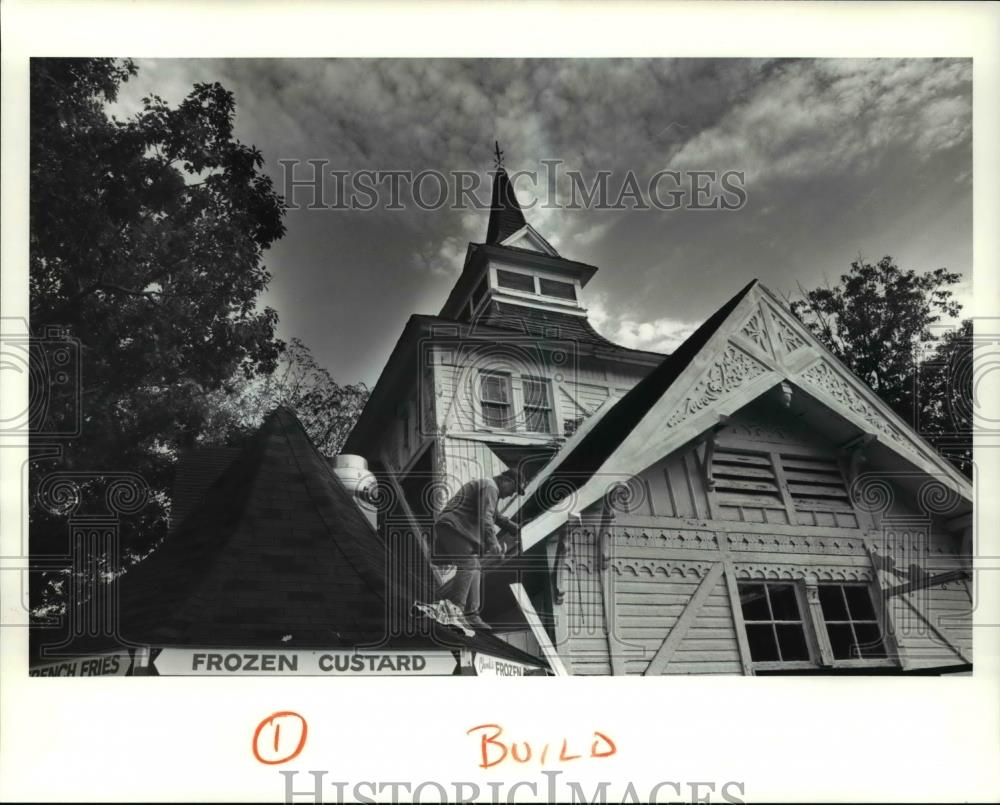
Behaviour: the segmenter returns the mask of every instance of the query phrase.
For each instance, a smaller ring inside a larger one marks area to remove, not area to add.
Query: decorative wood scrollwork
[[[760,311],[756,310],[746,321],[740,331],[740,334],[761,349],[765,354],[770,355],[771,351],[763,317]]]
[[[867,567],[844,567],[830,566],[768,563],[766,564],[737,564],[735,568],[736,577],[741,580],[793,580],[843,582],[869,582],[873,580],[873,571]]]
[[[717,550],[718,544],[716,536],[713,532],[700,530],[660,529],[649,528],[637,529],[624,528],[616,537],[615,542],[616,546],[649,548],[653,550],[670,549],[692,549]]]
[[[667,420],[666,424],[672,427],[704,409],[749,381],[767,372],[766,366],[732,344],[728,344],[721,357],[711,366],[695,385],[689,395]]]
[[[654,577],[658,574],[667,578],[672,577],[699,579],[707,573],[714,563],[710,561],[703,562],[693,561],[678,561],[666,559],[654,559],[624,558],[615,560],[610,567],[620,576],[631,576],[639,578],[643,576]]]
[[[862,536],[826,537],[784,536],[750,533],[734,533],[729,536],[729,547],[735,552],[762,552],[837,555],[865,555],[865,544]]]

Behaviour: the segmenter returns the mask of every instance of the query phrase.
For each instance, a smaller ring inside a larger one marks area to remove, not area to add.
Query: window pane
[[[509,411],[508,406],[488,403],[484,403],[482,407],[483,417],[487,426],[492,427],[507,427],[509,419]]]
[[[818,589],[819,593],[819,597],[824,618],[828,621],[849,620],[840,585],[820,585]]]
[[[867,620],[874,621],[876,618],[869,591],[866,587],[858,586],[844,586],[844,591],[852,620]]]
[[[523,274],[501,270],[497,270],[498,284],[502,287],[534,293],[534,279],[532,275]]]
[[[828,633],[834,656],[837,659],[852,659],[858,657],[854,652],[854,638],[849,624],[827,624]]]
[[[576,300],[575,288],[573,284],[540,278],[540,289],[542,294],[557,297],[563,299],[574,301]]]
[[[740,597],[744,620],[749,621],[769,620],[770,616],[763,585],[753,584],[739,586]]]
[[[532,379],[524,379],[524,393],[526,406],[541,407],[548,407],[548,399],[546,382]]]
[[[855,625],[855,632],[860,653],[862,657],[883,657],[887,656],[881,634],[881,630],[877,624],[870,624],[860,623]]]
[[[508,403],[510,400],[508,378],[504,375],[484,373],[481,377],[481,394],[483,402]]]
[[[809,654],[803,631],[803,627],[799,624],[777,624],[776,628],[782,661],[803,660],[810,660]]]
[[[780,584],[782,585],[768,585],[771,603],[772,614],[775,620],[800,620],[799,610],[793,585]]]
[[[751,654],[752,661],[776,661],[780,659],[771,624],[758,624],[756,625],[746,625]]]
[[[550,424],[549,412],[545,410],[525,408],[525,425],[527,430],[531,432],[544,433],[551,432]]]

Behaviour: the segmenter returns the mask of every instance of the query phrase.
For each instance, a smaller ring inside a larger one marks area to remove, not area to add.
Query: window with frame
[[[539,278],[540,292],[541,294],[571,301],[576,301],[576,292],[574,284],[542,278]]]
[[[480,377],[480,401],[482,416],[486,426],[494,428],[509,428],[513,422],[512,408],[511,378],[507,374],[495,372],[481,372]]]
[[[819,600],[834,660],[850,660],[884,658],[888,656],[882,634],[882,630],[874,606],[869,587],[863,584],[820,584],[818,588]]]
[[[527,431],[538,433],[553,433],[553,418],[552,403],[549,391],[549,382],[545,379],[524,377],[522,381],[524,404],[525,427]]]
[[[531,293],[535,293],[535,279],[533,275],[525,274],[497,269],[497,282],[500,287]]]
[[[806,636],[803,612],[796,587],[793,583],[739,583],[738,591],[752,662],[809,662],[811,658]]]

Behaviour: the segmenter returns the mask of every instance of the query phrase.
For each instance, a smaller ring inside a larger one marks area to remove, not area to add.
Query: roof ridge
[[[552,498],[547,486],[552,483],[571,484],[576,490],[592,477],[678,377],[744,298],[759,281],[755,278],[702,323],[672,354],[667,356],[644,378],[627,392],[601,420],[597,422],[574,449],[540,481],[534,494],[518,509],[517,514],[522,523],[535,518],[547,509],[543,502]]]

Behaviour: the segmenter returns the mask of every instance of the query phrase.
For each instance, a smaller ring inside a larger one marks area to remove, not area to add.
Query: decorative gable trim
[[[721,416],[728,416],[782,381],[797,385],[865,432],[877,436],[881,443],[921,470],[941,479],[964,499],[973,499],[970,483],[842,365],[802,324],[783,311],[780,301],[758,283],[752,286],[686,367],[603,462],[599,469],[576,489],[576,510],[582,510],[601,497],[609,484],[623,482],[694,439],[715,424]],[[540,515],[523,528],[522,538],[525,549],[548,535],[565,520],[567,512],[551,510]],[[535,481],[542,482],[550,473],[542,473]]]
[[[529,224],[526,224],[503,241],[499,245],[509,247],[527,249],[551,256],[558,257],[558,253],[550,243],[545,239]]]
[[[667,427],[674,427],[735,391],[745,384],[768,371],[768,367],[734,344],[729,343],[721,355],[703,374],[696,383],[690,393],[666,421]]]

